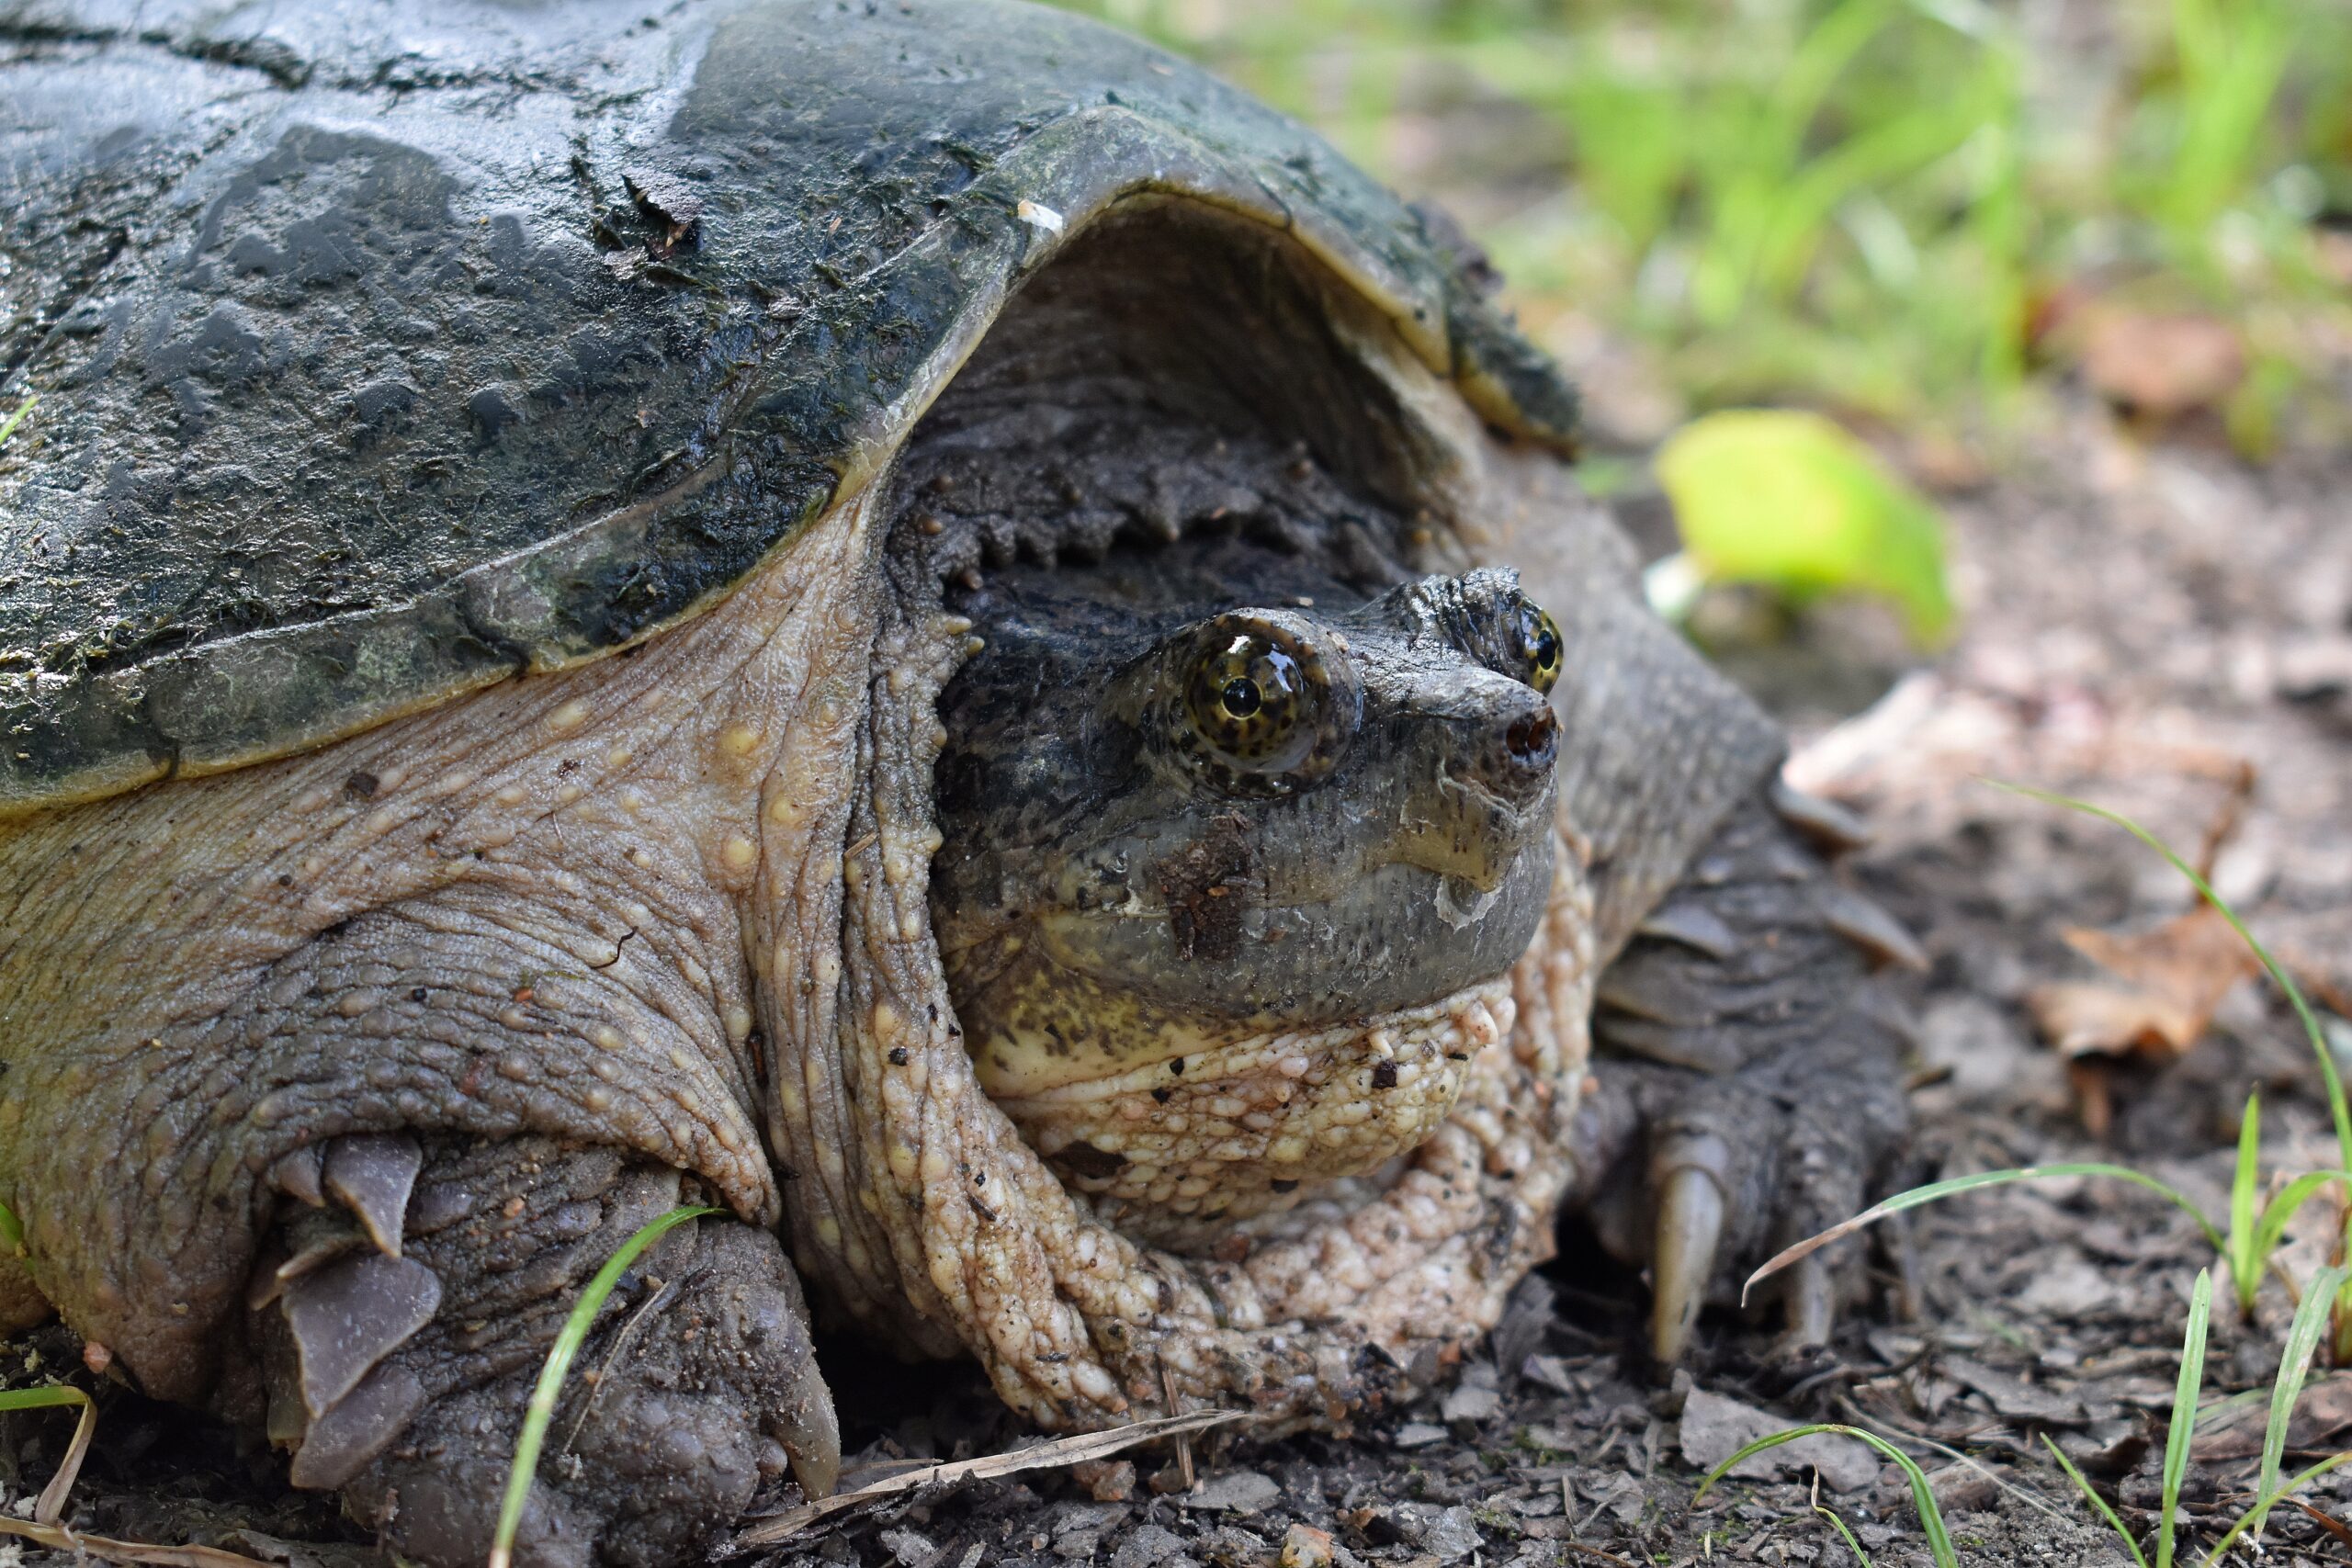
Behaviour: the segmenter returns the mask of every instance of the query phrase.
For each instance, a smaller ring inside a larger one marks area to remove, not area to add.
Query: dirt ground
[[[2188,908],[2177,875],[2113,828],[1989,788],[1982,777],[2010,778],[2093,797],[2193,848],[2249,763],[2257,784],[2214,878],[2261,931],[2324,980],[2346,970],[2352,871],[2352,458],[2310,452],[2254,470],[2188,439],[2143,444],[2088,404],[2070,408],[1989,480],[1949,495],[1964,630],[1939,659],[1916,661],[1865,613],[1815,611],[1783,638],[1718,637],[1725,662],[1791,722],[1801,783],[1868,809],[1881,837],[1850,871],[1920,934],[1934,963],[1917,981],[1918,1171],[1923,1177],[2072,1158],[2127,1158],[2223,1211],[2238,1109],[2252,1086],[2266,1094],[2266,1170],[2332,1164],[2314,1066],[2287,1010],[2251,982],[2230,994],[2210,1035],[2180,1062],[2108,1075],[2114,1120],[2105,1146],[2085,1136],[2067,1071],[2035,1034],[2024,998],[2037,984],[2091,973],[2060,936],[2067,926],[2148,927]],[[1770,1359],[1770,1326],[1710,1319],[1690,1371],[1661,1382],[1638,1354],[1642,1290],[1574,1232],[1450,1393],[1368,1422],[1349,1440],[1308,1437],[1224,1454],[1186,1494],[1164,1451],[913,1495],[742,1561],[957,1568],[991,1564],[1272,1564],[1295,1525],[1329,1533],[1337,1563],[1849,1563],[1816,1501],[1838,1510],[1878,1565],[1930,1562],[1901,1472],[1854,1444],[1832,1445],[1690,1502],[1700,1466],[1749,1436],[1802,1419],[1863,1424],[1901,1444],[1928,1469],[1966,1564],[2122,1564],[2128,1560],[2041,1450],[2050,1436],[2147,1531],[2186,1301],[2206,1253],[2191,1221],[2140,1190],[2079,1180],[1993,1190],[1928,1209],[1878,1258],[1876,1299],[1843,1322],[1831,1352],[1792,1366]],[[271,1461],[182,1415],[113,1393],[76,1497],[78,1528],[140,1540],[205,1541],[274,1562],[328,1564],[373,1557],[323,1500],[284,1493]],[[898,1369],[845,1342],[827,1353],[856,1463],[996,1453],[1024,1440],[971,1371]],[[2244,1509],[2260,1412],[2202,1440],[2188,1490],[2202,1541]],[[2208,1393],[2267,1385],[2290,1302],[2272,1282],[2253,1325],[2217,1311]],[[60,1459],[68,1419],[49,1412],[0,1418],[0,1476],[18,1514]],[[2288,1507],[2274,1517],[2267,1562],[2352,1562],[2352,1539]],[[2352,1417],[2352,1372],[2309,1393],[2290,1456],[2333,1452]],[[8,1383],[74,1365],[77,1346],[54,1327],[0,1352]],[[1664,547],[1657,503],[1635,492],[1620,504],[1635,533]],[[2322,1214],[2285,1258],[2299,1277],[2321,1261]],[[2352,1483],[2310,1498],[2333,1514]]]

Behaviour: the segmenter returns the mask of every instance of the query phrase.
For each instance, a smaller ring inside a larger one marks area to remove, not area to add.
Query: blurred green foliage
[[[2243,333],[2252,367],[2245,388],[2275,402],[2309,379],[2322,340],[2346,341],[2346,282],[2330,273],[2322,224],[2352,218],[2352,6],[2344,0],[1064,0],[1188,54],[1315,125],[1347,152],[1408,193],[1452,206],[1494,255],[1532,332],[1556,348],[1594,329],[1644,344],[1674,396],[1695,408],[1790,396],[1892,421],[2012,410],[2032,370],[2037,328],[2080,293],[2220,317]]]
[[[1898,606],[1916,642],[1932,648],[1949,633],[1953,611],[1946,580],[1943,523],[1935,509],[1883,464],[1872,449],[1826,417],[1802,410],[1724,410],[1704,415],[1678,431],[1657,450],[1657,471],[1676,515],[1684,552],[1661,565],[1696,583],[1741,582],[1766,585],[1796,606],[1826,593],[1861,592],[1883,597]],[[1653,604],[1660,568],[1652,568]]]

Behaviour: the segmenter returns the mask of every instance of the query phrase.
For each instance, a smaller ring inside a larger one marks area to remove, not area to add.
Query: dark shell
[[[525,670],[560,668],[626,645],[710,603],[887,456],[1022,279],[1108,205],[1136,192],[1179,192],[1289,230],[1396,320],[1409,344],[1498,427],[1564,445],[1572,400],[1551,369],[1486,302],[1446,237],[1301,128],[1196,71],[1097,24],[1004,0],[683,5],[266,4],[182,7],[37,1],[0,6],[0,256],[6,386],[41,400],[0,454],[0,813],[101,795],[166,775],[229,769],[354,732]]]

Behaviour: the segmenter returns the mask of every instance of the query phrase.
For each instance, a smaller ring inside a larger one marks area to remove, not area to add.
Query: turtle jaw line
[[[994,1102],[1065,1182],[1129,1235],[1192,1252],[1211,1247],[1236,1224],[1281,1213],[1329,1190],[1336,1179],[1370,1173],[1419,1145],[1447,1120],[1479,1054],[1510,1034],[1515,1010],[1508,977],[1495,976],[1429,1003],[1331,1025],[1276,1028],[1176,1056]]]
[[[1438,811],[1401,823],[1386,863],[1409,866],[1430,874],[1444,895],[1458,882],[1483,897],[1490,897],[1501,888],[1523,854],[1549,855],[1548,829],[1555,808],[1554,789],[1548,785],[1532,801],[1511,801],[1459,768],[1445,768],[1437,774],[1436,797],[1442,803]]]

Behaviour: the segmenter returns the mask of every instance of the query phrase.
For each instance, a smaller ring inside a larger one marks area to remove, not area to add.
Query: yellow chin
[[[1284,1209],[1310,1195],[1315,1183],[1369,1171],[1426,1141],[1449,1116],[1476,1054],[1509,1036],[1514,1011],[1509,980],[1498,976],[1432,1003],[1350,1023],[1260,1032],[1089,1079],[991,1098],[1075,1193],[1091,1195],[1102,1216],[1139,1239],[1195,1239],[1205,1226]]]
[[[978,1079],[989,1097],[1001,1101],[1085,1086],[1177,1061],[1261,1032],[1270,1021],[1200,1017],[1162,1007],[1133,990],[1108,987],[1055,960],[1037,944],[1027,947],[976,990],[958,984],[966,968],[951,957],[948,973]]]

